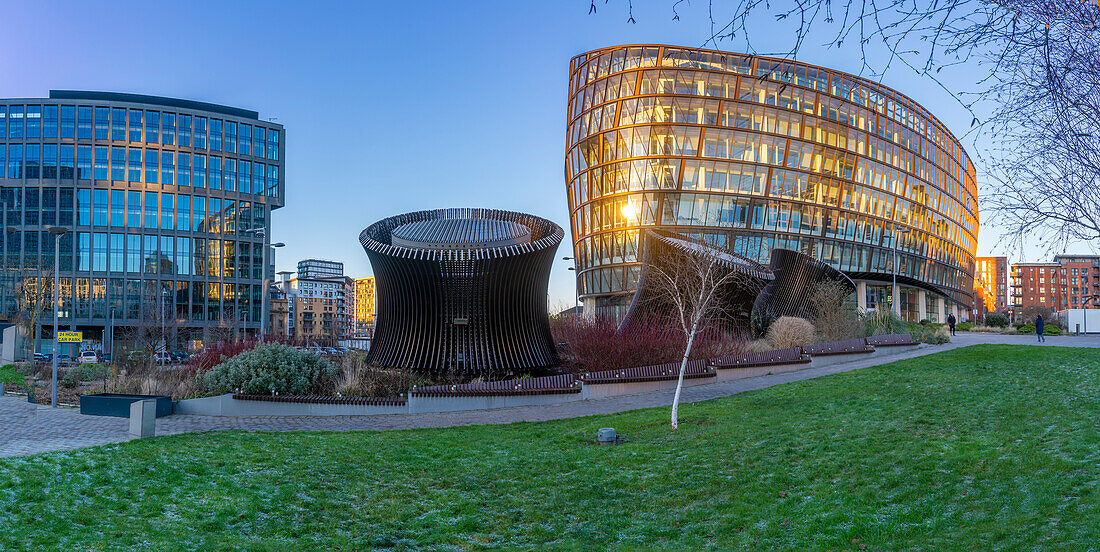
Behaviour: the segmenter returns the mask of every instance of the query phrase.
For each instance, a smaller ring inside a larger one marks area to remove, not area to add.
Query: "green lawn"
[[[862,543],[869,550],[1100,550],[1100,350],[1015,346],[977,346],[684,407],[679,432],[668,430],[668,408],[555,422],[376,433],[211,433],[168,437],[84,450],[0,461],[0,550],[287,550],[648,549],[857,550]],[[614,426],[630,440],[617,448],[592,444],[597,427]]]

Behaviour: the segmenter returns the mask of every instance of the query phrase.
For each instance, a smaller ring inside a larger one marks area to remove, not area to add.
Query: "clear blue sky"
[[[291,269],[300,258],[316,257],[344,261],[349,276],[369,275],[371,267],[356,239],[360,230],[380,218],[412,210],[457,206],[491,207],[530,212],[556,221],[568,230],[563,164],[568,62],[575,54],[607,45],[644,42],[699,46],[707,36],[706,2],[696,2],[674,23],[668,1],[636,1],[635,24],[628,24],[624,3],[614,0],[589,16],[587,0],[460,2],[193,1],[177,2],[3,0],[0,15],[5,22],[0,38],[0,97],[45,97],[51,88],[119,91],[186,98],[254,109],[286,126],[286,206],[273,215],[273,240],[288,244],[278,252],[278,270]],[[882,82],[915,98],[961,135],[971,120],[947,94],[910,72],[894,71]],[[805,61],[855,73],[860,70],[859,52],[807,47],[798,56]],[[572,304],[574,284],[568,261],[557,261],[551,279],[551,304]],[[989,231],[980,234],[979,254],[989,254],[996,241]],[[769,33],[759,32],[760,52],[768,51]],[[564,241],[559,257],[573,254]]]

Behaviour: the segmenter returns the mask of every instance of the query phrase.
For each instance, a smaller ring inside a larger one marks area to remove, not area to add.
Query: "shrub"
[[[866,315],[863,320],[864,326],[864,336],[871,336],[895,334],[906,333],[908,330],[908,325],[898,316],[890,310],[879,310]]]
[[[773,350],[774,348],[770,342],[766,339],[758,339],[748,343],[746,346],[746,352],[763,352]]]
[[[1044,325],[1044,336],[1053,336],[1062,335],[1063,333],[1062,329],[1058,326],[1054,325]]]
[[[1008,326],[1009,322],[1008,318],[1004,315],[999,313],[987,313],[984,318],[984,324],[988,326],[998,327],[1003,328]]]
[[[442,382],[428,382],[418,381],[418,376],[408,371],[365,364],[365,355],[349,354],[342,359],[342,372],[335,382],[335,391],[345,397],[361,397],[384,398],[398,397],[406,393],[415,384],[429,384]]]
[[[551,320],[551,330],[559,349],[564,368],[569,371],[578,372],[619,369],[681,361],[685,344],[683,332],[654,320],[643,320],[620,332],[616,322],[606,318],[590,320],[572,316],[563,316]],[[691,358],[707,358],[738,353],[743,350],[743,341],[734,335],[716,331],[702,331],[697,334],[693,346]]]
[[[812,321],[816,329],[817,338],[818,342],[832,342],[862,336],[863,328],[856,313],[855,306],[848,300],[849,294],[847,287],[837,281],[827,280],[816,283],[812,286],[807,298]]]
[[[969,322],[963,322],[955,325],[956,331],[970,331],[974,326],[974,324]]]
[[[767,339],[775,349],[806,346],[814,343],[815,330],[814,325],[807,320],[801,318],[784,316],[777,319],[770,325],[767,335]]]
[[[243,352],[256,348],[259,343],[257,339],[249,338],[239,341],[227,341],[219,342],[205,348],[192,356],[188,360],[188,366],[195,373],[204,373],[219,364]]]
[[[921,326],[917,325],[909,332],[914,340],[922,343],[935,344],[944,344],[950,342],[950,337],[948,328],[944,326],[939,327],[925,326]]]
[[[310,353],[298,351],[286,345],[278,344],[264,344],[229,358],[201,376],[203,383],[208,390],[219,393],[238,391],[245,394],[263,394],[274,393],[297,395],[320,391],[325,385],[329,385],[337,373],[337,368],[328,361]]]
[[[1026,323],[1017,327],[1017,332],[1023,334],[1035,334],[1036,330],[1035,325],[1030,323]],[[1044,332],[1045,334],[1045,327]]]
[[[79,383],[89,381],[102,380],[107,377],[110,371],[107,365],[99,363],[90,363],[86,364],[78,364],[72,368],[67,372],[65,377]]]
[[[927,319],[921,319],[918,323],[923,326],[927,326],[927,325],[931,324],[931,321]]]
[[[14,364],[8,364],[0,367],[0,383],[9,384],[23,384],[25,380],[23,375],[17,372]]]

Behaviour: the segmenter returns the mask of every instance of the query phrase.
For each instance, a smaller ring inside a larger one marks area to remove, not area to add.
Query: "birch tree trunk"
[[[693,324],[691,331],[688,337],[680,368],[678,379],[671,411],[671,426],[674,430],[678,428],[678,407],[686,368],[696,332],[698,324]]]

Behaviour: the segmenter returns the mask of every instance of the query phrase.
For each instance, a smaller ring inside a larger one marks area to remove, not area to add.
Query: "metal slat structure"
[[[808,318],[810,313],[807,298],[812,293],[815,283],[826,281],[834,281],[843,285],[849,295],[856,290],[856,285],[848,276],[829,265],[802,253],[787,249],[776,248],[771,251],[770,268],[774,275],[773,279],[765,286],[756,300],[754,312],[769,315],[775,319],[784,316]]]
[[[497,377],[522,373],[537,373],[560,364],[550,332],[546,302],[549,274],[557,247],[564,235],[562,228],[549,220],[519,212],[470,208],[452,208],[409,213],[383,219],[362,230],[360,241],[371,262],[376,279],[377,318],[374,338],[366,361],[380,365],[401,368],[429,375],[453,377]]]
[[[636,291],[628,309],[620,324],[620,331],[627,331],[634,325],[649,320],[665,320],[674,315],[673,309],[655,288],[650,267],[685,262],[687,257],[705,257],[725,270],[740,273],[741,277],[735,279],[726,285],[718,294],[723,305],[723,319],[718,321],[718,326],[731,330],[746,329],[748,325],[755,300],[761,289],[775,277],[770,269],[748,258],[713,246],[701,241],[688,238],[676,232],[658,229],[647,229],[644,234],[644,268]]]

